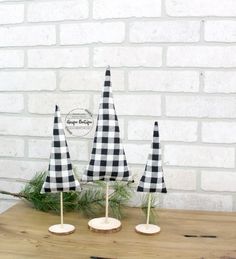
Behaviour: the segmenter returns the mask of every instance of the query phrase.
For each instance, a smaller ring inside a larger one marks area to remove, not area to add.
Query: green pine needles
[[[103,181],[97,181],[93,183],[82,184],[82,192],[67,192],[63,193],[63,203],[65,212],[76,211],[82,214],[86,217],[90,218],[104,215],[105,207],[105,195],[106,183]],[[60,193],[46,193],[42,194],[40,193],[47,171],[37,173],[26,185],[20,193],[13,193],[5,191],[0,191],[0,193],[17,197],[25,201],[38,210],[51,213],[60,213]],[[109,214],[116,218],[120,219],[124,216],[123,209],[127,204],[131,197],[134,189],[131,182],[110,182],[109,207]],[[155,223],[157,216],[155,208],[156,200],[156,196],[152,194],[150,216],[150,223]],[[144,196],[142,203],[141,208],[145,215],[147,215],[148,194]],[[73,168],[75,175],[78,175],[76,168]]]
[[[105,182],[101,181],[98,181],[93,183],[89,183],[82,185],[82,192],[67,192],[63,193],[64,212],[74,211],[78,211],[85,216],[90,218],[96,216],[103,215],[105,208]],[[38,173],[37,173],[35,177],[31,180],[19,194],[15,194],[7,192],[1,192],[1,193],[15,196],[24,200],[28,202],[35,208],[45,212],[60,213],[60,193],[46,193],[42,194],[40,193],[45,177],[47,171]],[[114,217],[118,218],[122,218],[123,214],[122,208],[126,205],[131,196],[132,192],[132,188],[129,183],[115,182],[110,184],[110,188],[112,192],[109,196],[109,211]]]

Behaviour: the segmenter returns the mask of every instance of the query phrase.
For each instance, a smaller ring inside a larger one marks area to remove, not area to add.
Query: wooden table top
[[[158,224],[161,228],[161,232],[157,235],[147,236],[136,233],[134,230],[135,225],[141,223],[145,223],[145,218],[141,210],[136,208],[128,208],[126,211],[126,218],[122,220],[122,229],[120,232],[108,234],[96,233],[89,231],[87,225],[88,220],[75,213],[66,213],[64,222],[75,225],[76,227],[76,232],[67,236],[56,236],[48,232],[48,226],[59,223],[60,219],[59,216],[41,212],[31,208],[24,203],[20,203],[11,208],[0,216],[0,258],[3,259],[51,258],[80,259],[93,257],[114,258],[138,258],[142,259],[151,258],[171,259],[172,258],[189,259],[193,258],[204,259],[208,258],[231,259],[236,259],[236,213],[223,213],[192,211],[168,210],[158,210]]]

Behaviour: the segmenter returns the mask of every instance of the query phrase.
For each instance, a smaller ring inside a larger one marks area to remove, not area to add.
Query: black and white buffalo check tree
[[[93,224],[94,221],[88,222],[91,228],[99,229],[99,220],[103,221],[105,225],[100,227],[110,230],[109,226],[109,222],[114,223],[112,218],[108,218],[108,181],[131,181],[131,176],[127,165],[126,156],[121,142],[120,135],[120,131],[118,121],[114,104],[112,92],[110,67],[107,67],[105,74],[105,80],[101,100],[100,102],[96,128],[93,144],[91,155],[90,159],[89,164],[82,177],[82,180],[87,182],[99,180],[106,181],[106,218],[99,218],[98,223],[96,218],[95,220],[95,224]]]
[[[48,192],[52,193],[56,193],[60,192],[61,210],[61,224],[51,226],[49,229],[50,232],[59,234],[70,233],[74,231],[74,226],[67,224],[63,224],[63,192],[76,191],[80,191],[80,185],[78,181],[75,177],[72,170],[72,163],[71,163],[69,151],[64,131],[61,119],[60,111],[58,106],[56,104],[55,111],[53,131],[53,137],[50,158],[49,166],[45,181],[42,187],[41,193],[45,193]]]
[[[147,220],[146,224],[141,224],[137,226],[136,225],[136,230],[139,232],[147,234],[152,234],[156,233],[160,231],[160,227],[150,224],[149,223],[150,210],[151,202],[151,193],[157,192],[166,193],[167,193],[167,190],[165,185],[163,171],[162,166],[161,153],[161,149],[160,145],[159,136],[158,122],[155,122],[154,125],[153,136],[153,140],[150,153],[149,152],[147,163],[146,162],[144,173],[141,178],[138,185],[137,190],[139,192],[144,192],[149,193],[148,197]]]

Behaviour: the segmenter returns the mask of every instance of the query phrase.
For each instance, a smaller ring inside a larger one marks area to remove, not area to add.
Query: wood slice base
[[[140,224],[135,227],[136,232],[137,232],[141,234],[149,235],[153,235],[156,234],[160,232],[160,227],[156,225],[150,224]]]
[[[117,232],[121,230],[121,222],[118,220],[117,219],[108,217],[106,221],[106,219],[105,217],[101,217],[99,218],[95,218],[89,221],[88,224],[89,229],[95,232],[106,233],[112,233]]]
[[[65,224],[61,225],[62,224],[55,224],[57,225],[53,225],[49,227],[48,231],[53,234],[60,235],[67,235],[73,233],[75,231],[75,227],[74,226],[69,224]]]

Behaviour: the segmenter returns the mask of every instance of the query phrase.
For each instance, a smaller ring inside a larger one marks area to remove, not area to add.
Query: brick
[[[157,21],[153,22],[148,21],[144,22],[135,22],[131,23],[130,28],[130,41],[135,43],[152,42],[195,42],[199,41],[200,37],[200,23],[196,21]]]
[[[159,0],[141,0],[137,1],[133,0],[118,0],[120,1],[112,0],[94,0],[93,5],[93,17],[96,19],[117,18],[140,17],[160,17],[161,15],[161,1]]]
[[[24,155],[24,140],[18,138],[14,138],[0,137],[0,156],[3,157],[23,157]]]
[[[24,21],[24,6],[23,4],[19,4],[13,5],[14,4],[10,5],[0,5],[0,24],[9,24],[20,23]]]
[[[224,1],[224,5],[222,7],[222,1],[220,0],[190,0],[192,1],[186,0],[167,0],[166,3],[166,11],[168,15],[173,16],[227,16],[235,16],[236,14],[236,3],[234,0],[230,0]]]
[[[236,86],[235,88],[236,82],[236,73],[233,71],[205,71],[205,76],[204,91],[208,93],[236,93]]]
[[[60,89],[66,91],[78,90],[79,91],[100,91],[102,90],[103,82],[105,78],[104,73],[104,71],[77,71],[79,70],[74,71],[66,70],[67,71],[62,71],[59,73],[60,83]],[[112,75],[112,89],[116,91],[123,91],[124,89],[124,72],[119,70],[113,70],[111,71]]]
[[[22,94],[0,94],[0,112],[6,112],[19,113],[23,111],[24,107],[24,99]]]
[[[180,209],[196,210],[227,211],[232,211],[233,205],[232,196],[230,195],[205,194],[196,193],[168,193],[170,194],[163,195],[163,208]]]
[[[103,67],[108,65],[108,64],[114,67],[119,67],[123,66],[130,67],[137,67],[141,66],[146,67],[160,67],[162,63],[162,51],[161,47],[94,47],[94,66],[99,67]]]
[[[139,70],[129,71],[128,83],[129,81],[129,90],[134,91],[146,91],[169,92],[198,92],[199,88],[199,73],[195,71],[164,71],[142,70],[144,71]]]
[[[207,96],[166,96],[166,112],[167,116],[189,117],[210,118],[236,118],[236,97],[229,97]]]
[[[160,135],[160,140],[163,141],[179,141],[192,142],[197,140],[197,122],[191,121],[164,120],[160,120],[159,123]],[[153,126],[154,120],[142,120],[138,119],[140,120],[129,120],[128,123],[128,140],[152,140],[153,128]]]
[[[236,190],[236,174],[235,172],[221,171],[207,171],[203,170],[201,174],[201,188],[206,191],[230,192],[235,192]]]
[[[188,145],[165,145],[164,160],[166,165],[186,166],[201,167],[212,167],[233,168],[235,161],[235,152],[234,148],[228,147],[204,146],[196,145],[198,146]]]
[[[0,213],[2,213],[6,211],[8,209],[13,206],[17,203],[17,201],[12,199],[10,200],[2,200],[1,198],[0,207]]]
[[[62,114],[66,114],[72,110],[76,108],[89,108],[89,100],[90,98],[88,94],[62,94],[46,93],[40,94],[36,93],[38,94],[29,94],[28,97],[28,110],[30,113],[47,114],[54,114],[55,106],[57,103],[59,106]]]
[[[51,149],[51,140],[39,139],[29,139],[28,142],[29,157],[32,158],[40,158],[45,159],[49,158]],[[88,151],[88,143],[85,141],[68,140],[68,144],[71,160],[82,161],[88,161],[89,156]]]
[[[167,53],[167,65],[171,67],[224,67],[228,68],[232,67],[236,67],[236,46],[173,46],[168,48]]]
[[[52,45],[56,43],[56,33],[55,26],[49,25],[51,26],[45,25],[38,25],[36,26],[27,26],[1,27],[0,30],[0,47],[17,46],[27,46],[48,45]]]
[[[90,23],[68,24],[61,25],[60,41],[62,45],[78,44],[101,43],[120,43],[124,41],[125,33],[125,26],[123,22],[109,22],[104,23],[96,22],[88,22]]]
[[[27,15],[28,21],[34,22],[47,21],[52,21],[73,20],[79,20],[83,19],[88,18],[88,1],[86,0],[80,0],[79,2],[75,0],[73,1],[65,0],[67,1],[63,1],[41,2],[33,2],[29,4],[28,9],[28,13]]]
[[[39,49],[29,50],[28,53],[28,66],[34,68],[47,68],[80,67],[87,67],[89,64],[89,53],[88,48],[62,48],[58,49]]]
[[[24,65],[24,52],[21,50],[0,50],[0,68],[16,68],[23,67]]]
[[[236,129],[236,123],[232,121],[228,122],[202,122],[202,140],[203,142],[214,143],[236,143],[236,133],[235,135]]]
[[[139,115],[156,116],[160,116],[161,114],[161,100],[160,95],[123,95],[117,94],[115,95],[114,96],[114,101],[117,113],[117,114],[122,115]],[[97,113],[99,105],[100,98],[101,97],[96,95],[94,98],[94,113]]]
[[[4,71],[0,72],[0,91],[36,91],[47,90],[47,91],[56,89],[56,76],[55,72],[51,71]]]
[[[170,189],[177,190],[188,190],[188,191],[192,190],[196,190],[197,182],[197,174],[196,170],[188,169],[176,169],[164,168],[164,177],[166,185],[168,190]]]
[[[150,150],[150,145],[146,144],[136,144],[126,143],[124,144],[124,148],[127,158],[127,162],[133,164],[145,164],[147,160],[148,154]]]
[[[52,130],[53,119],[51,118],[32,118],[28,117],[10,116],[0,116],[0,134],[2,135],[6,135],[27,136],[51,136]]]
[[[37,172],[40,172],[44,170],[47,170],[48,162],[30,161],[23,161],[13,160],[1,159],[0,177],[5,178],[7,177],[11,179],[14,179],[29,180],[33,178]]]
[[[22,191],[25,185],[25,183],[24,182],[20,182],[8,180],[0,180],[0,190],[5,191],[9,191],[13,193],[18,193]]]
[[[230,21],[224,20],[226,21],[207,21],[205,24],[204,36],[206,41],[212,42],[236,42],[236,35],[235,33],[236,21]]]

